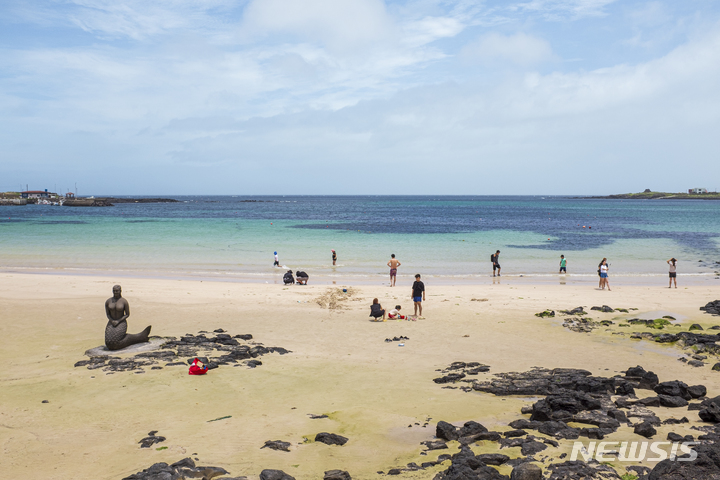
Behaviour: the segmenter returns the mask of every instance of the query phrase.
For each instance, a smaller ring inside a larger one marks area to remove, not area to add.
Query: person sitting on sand
[[[307,284],[309,277],[304,271],[297,271],[296,274],[297,281],[298,285],[307,285]]]
[[[285,285],[291,284],[295,284],[295,279],[294,279],[292,270],[288,270],[284,275],[283,277],[283,281]]]
[[[669,266],[669,287],[667,288],[672,288],[672,285],[674,281],[675,287],[676,288],[677,288],[676,271],[676,265],[677,261],[674,257],[667,261],[667,262]]]
[[[389,312],[388,313],[388,318],[391,319],[395,319],[404,320],[408,317],[400,314],[401,307],[400,305],[396,305],[394,309]]]
[[[370,316],[374,318],[374,321],[380,321],[379,318],[382,317],[382,321],[385,321],[385,317],[386,313],[379,302],[378,298],[374,298],[372,303],[371,308]]]

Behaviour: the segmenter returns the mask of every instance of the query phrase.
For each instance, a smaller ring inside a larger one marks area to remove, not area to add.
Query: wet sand
[[[0,328],[5,366],[0,374],[0,427],[4,475],[10,477],[119,479],[160,462],[172,463],[187,456],[199,457],[199,464],[223,467],[233,475],[254,478],[265,468],[281,469],[299,479],[321,478],[324,470],[345,469],[358,479],[380,478],[375,472],[435,459],[439,453],[455,453],[455,447],[422,455],[421,441],[433,439],[435,422],[443,420],[458,424],[474,419],[490,429],[509,430],[506,423],[521,417],[520,408],[534,400],[444,389],[431,380],[453,361],[476,361],[492,367],[477,379],[490,379],[493,373],[527,370],[535,366],[588,369],[596,375],[611,376],[637,364],[657,373],[662,381],[676,380],[707,386],[709,396],[720,395],[720,372],[712,372],[713,356],[704,367],[694,368],[676,360],[684,352],[676,347],[632,339],[600,329],[586,335],[563,329],[561,318],[539,319],[534,312],[597,305],[639,309],[631,315],[592,312],[591,318],[639,317],[646,312],[667,312],[682,319],[682,331],[695,322],[707,327],[720,322],[697,308],[720,297],[720,286],[693,286],[670,290],[661,286],[616,286],[611,293],[583,285],[539,285],[505,279],[500,284],[437,286],[429,282],[423,320],[377,323],[367,321],[371,299],[377,296],[386,309],[401,303],[404,313],[411,313],[410,285],[353,287],[355,294],[336,309],[321,308],[315,300],[333,287],[325,285],[292,286],[187,280],[10,274],[0,274]],[[135,333],[152,323],[152,335],[175,336],[222,328],[232,335],[252,333],[254,341],[291,350],[290,355],[265,355],[259,368],[221,366],[203,377],[187,376],[187,367],[168,367],[139,374],[120,372],[113,374],[74,366],[86,350],[102,344],[106,320],[103,307],[114,283],[122,283],[124,296],[130,303],[129,332]],[[317,432],[337,433],[351,439],[344,447],[311,442]],[[141,450],[138,443],[152,429],[168,440]],[[291,442],[291,453],[261,448],[267,439]],[[448,465],[403,474],[403,478],[430,478]],[[662,426],[657,437],[663,439],[668,431],[698,434],[682,426]],[[696,413],[677,408],[668,415],[697,418]],[[403,348],[385,338],[402,335],[409,337]],[[476,451],[498,451],[492,443],[475,447]],[[310,419],[309,414],[328,414],[328,419]],[[514,458],[518,447],[501,451]]]

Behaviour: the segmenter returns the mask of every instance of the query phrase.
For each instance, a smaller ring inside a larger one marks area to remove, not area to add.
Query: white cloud
[[[138,41],[156,35],[165,34],[180,29],[208,31],[212,27],[217,28],[218,24],[215,14],[228,11],[235,2],[228,0],[199,0],[195,1],[177,0],[157,0],[153,1],[133,0],[114,1],[110,0],[68,0],[60,4],[51,3],[44,8],[39,8],[45,21],[53,15],[58,22],[73,24],[87,32],[109,37],[128,37]],[[35,15],[34,11],[26,7],[20,10],[24,12],[26,17]]]
[[[424,45],[441,38],[453,37],[463,31],[467,25],[463,23],[461,19],[447,16],[442,17],[427,17],[408,23],[404,28],[406,35],[404,40],[406,44],[416,46]]]
[[[523,66],[532,66],[553,59],[553,52],[551,46],[546,40],[530,35],[522,33],[507,36],[496,33],[489,33],[464,46],[461,52],[461,56],[470,61],[493,62],[508,62]]]
[[[301,2],[294,0],[254,0],[246,7],[241,28],[244,34],[253,36],[262,35],[289,35],[296,36],[302,41],[321,42],[328,50],[363,48],[370,44],[374,44],[385,41],[393,35],[393,23],[386,10],[382,0],[305,0]]]
[[[380,171],[401,174],[404,180],[395,193],[431,192],[488,193],[517,192],[550,193],[559,188],[576,193],[602,193],[613,187],[631,192],[636,177],[659,182],[681,181],[690,182],[700,168],[704,175],[720,175],[720,165],[709,160],[714,157],[715,133],[720,126],[720,94],[715,87],[720,80],[720,33],[684,45],[662,58],[633,66],[624,65],[582,73],[513,76],[492,87],[472,83],[425,86],[401,92],[388,99],[365,102],[334,112],[314,111],[236,122],[234,133],[194,139],[173,152],[173,158],[183,164],[212,159],[232,168],[271,159],[285,174],[276,179],[289,191],[302,192],[296,185],[321,175],[331,161],[337,176],[353,179],[343,186],[343,193],[377,192],[370,187]],[[594,171],[622,172],[610,178],[596,177]],[[495,183],[488,184],[485,180],[490,169]],[[560,171],[568,184],[558,185]],[[686,168],[674,169],[680,158]],[[595,170],[587,162],[601,162]]]
[[[600,16],[605,15],[604,8],[618,0],[531,0],[526,2],[522,2],[511,4],[508,8],[521,12],[530,13],[537,13],[549,19],[556,20],[567,18],[574,19],[591,16]]]

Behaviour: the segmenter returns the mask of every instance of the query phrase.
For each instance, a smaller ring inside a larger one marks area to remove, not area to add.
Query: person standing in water
[[[424,284],[421,280],[421,275],[416,273],[415,277],[415,281],[412,286],[412,292],[411,297],[414,303],[414,316],[417,317],[422,318],[422,303],[425,299],[425,288]]]
[[[395,254],[391,254],[391,259],[387,264],[390,268],[390,285],[391,287],[395,286],[397,273],[397,268],[402,264],[395,258]]]
[[[560,268],[559,273],[567,273],[566,268],[567,261],[564,256],[565,255],[561,255],[560,258]]]
[[[497,250],[495,254],[491,254],[491,261],[493,265],[493,276],[496,276],[496,269],[497,271],[497,276],[500,276],[500,272],[501,268],[499,262],[499,260],[500,250]]]
[[[332,254],[332,263],[334,267],[336,265],[337,255],[335,251],[336,250],[331,250]]]
[[[274,254],[274,262],[273,266],[278,267],[280,267],[279,259],[277,251],[275,251]]]
[[[669,266],[669,287],[667,288],[672,288],[672,284],[674,283],[675,284],[675,288],[677,288],[677,282],[676,277],[677,275],[676,270],[676,266],[677,260],[674,258],[669,259],[667,262]]]

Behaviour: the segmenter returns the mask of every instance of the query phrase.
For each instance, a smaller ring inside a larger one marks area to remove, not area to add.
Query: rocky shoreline
[[[63,202],[62,206],[73,207],[110,207],[116,204],[133,203],[175,203],[179,202],[178,200],[169,198],[128,198],[106,197],[100,197],[98,198],[89,198],[67,199]]]
[[[678,380],[660,382],[656,374],[639,366],[629,369],[622,375],[611,377],[594,376],[588,371],[576,369],[534,369],[528,372],[495,374],[491,381],[462,380],[472,385],[472,390],[502,396],[545,396],[529,406],[523,407],[520,413],[526,416],[510,422],[506,431],[490,431],[477,422],[471,421],[459,428],[445,422],[438,422],[436,429],[437,442],[433,442],[432,449],[442,449],[455,444],[460,451],[454,455],[437,459],[452,462],[448,468],[435,476],[433,480],[497,480],[509,478],[491,467],[505,464],[514,466],[510,479],[536,480],[613,479],[617,480],[670,479],[720,479],[720,462],[679,462],[667,457],[652,469],[641,465],[628,465],[624,474],[596,461],[564,460],[566,455],[541,454],[549,449],[557,449],[565,442],[583,437],[592,440],[600,440],[618,431],[651,439],[657,434],[655,426],[692,424],[691,429],[699,431],[697,437],[669,432],[666,438],[670,442],[694,442],[697,456],[720,459],[720,397],[708,398],[704,385],[689,386]],[[475,455],[470,446],[480,441],[496,442],[501,449],[520,446],[520,455],[512,460],[509,455]],[[697,413],[677,418],[667,416],[654,408],[683,408]],[[619,449],[604,454],[619,461],[625,458],[627,442]],[[647,390],[657,395],[640,399],[635,390]],[[523,465],[531,462],[542,463],[544,468],[528,468]],[[527,434],[528,430],[535,431],[538,435]]]
[[[635,340],[648,340],[656,343],[673,345],[688,352],[684,355],[679,355],[677,360],[684,362],[693,367],[703,367],[711,354],[717,360],[713,365],[712,370],[720,371],[720,341],[720,333],[698,333],[705,329],[699,324],[692,324],[688,327],[688,331],[670,332],[666,331],[659,333],[667,328],[682,328],[677,324],[672,323],[677,319],[669,315],[654,319],[643,319],[635,318],[608,320],[610,319],[595,320],[585,316],[590,314],[582,306],[569,310],[558,310],[559,314],[564,316],[562,326],[570,330],[579,333],[589,333],[602,328],[613,335],[626,336]],[[604,305],[600,307],[594,305],[590,310],[605,313],[614,313],[618,312],[627,314],[636,308],[614,308]],[[720,315],[720,299],[708,303],[699,309],[710,315]],[[556,311],[548,309],[534,315],[540,318],[555,318]],[[635,331],[629,332],[617,330],[632,327],[643,327],[652,331]],[[712,325],[709,330],[720,331],[720,325]]]
[[[652,480],[720,479],[720,397],[707,397],[706,387],[702,385],[689,386],[678,380],[660,382],[657,374],[638,365],[612,377],[593,376],[589,371],[569,368],[543,369],[495,374],[491,380],[468,380],[465,375],[435,383],[466,382],[471,388],[465,390],[500,396],[517,396],[538,398],[532,404],[522,408],[517,419],[510,422],[507,429],[492,431],[473,419],[459,427],[445,421],[436,422],[434,439],[421,442],[426,449],[419,454],[427,456],[432,452],[456,450],[456,454],[442,453],[434,459],[419,463],[413,462],[377,474],[395,476],[443,465],[447,467],[433,476],[433,480]],[[599,462],[595,459],[567,460],[567,453],[557,454],[569,443],[582,437],[590,441],[597,441],[617,432],[654,439],[658,427],[667,425],[682,426],[683,431],[694,430],[696,435],[668,432],[665,444],[687,442],[693,445],[694,453],[667,457],[651,469],[636,462],[627,462],[627,443],[612,442],[620,448],[603,453],[608,458],[625,462],[625,472],[618,473],[613,463]],[[240,480],[248,477],[227,477],[228,471],[220,467],[197,467],[190,457],[174,464],[158,463],[123,480],[180,480],[196,478],[227,480]],[[341,448],[349,439],[335,434],[320,432],[314,440]],[[258,477],[262,480],[294,480],[293,476],[281,470],[263,469]],[[343,470],[324,471],[323,480],[350,480],[352,474]],[[455,362],[445,370],[464,371],[487,367],[476,363]],[[273,440],[260,447],[285,452],[290,451],[291,442]],[[474,453],[473,447],[494,444],[508,453]],[[669,416],[662,408],[686,409],[681,415]],[[511,476],[503,475],[496,469],[500,466],[512,467]],[[680,461],[693,454],[699,459],[691,462]],[[157,437],[151,436],[142,441],[155,442]],[[639,391],[646,391],[652,395],[645,398]]]
[[[683,193],[673,193],[646,191],[638,193],[616,194],[604,196],[571,197],[574,199],[618,199],[623,200],[627,199],[634,200],[655,200],[659,199],[678,200],[720,200],[720,194],[716,193],[697,194]]]
[[[244,366],[255,368],[264,364],[256,358],[271,353],[287,354],[291,352],[281,347],[265,347],[262,343],[252,342],[253,336],[249,334],[228,335],[223,329],[218,329],[213,332],[216,336],[206,337],[207,332],[201,331],[197,335],[187,334],[178,339],[174,337],[168,337],[168,341],[161,345],[159,350],[144,352],[122,358],[117,356],[123,354],[123,350],[111,352],[115,355],[90,355],[89,359],[76,362],[75,367],[85,367],[90,370],[101,369],[108,375],[118,372],[132,371],[137,374],[145,373],[145,369],[158,370],[168,367],[182,366],[187,367],[197,358],[211,370],[215,369],[222,365]],[[164,366],[160,366],[158,362],[165,362]]]

